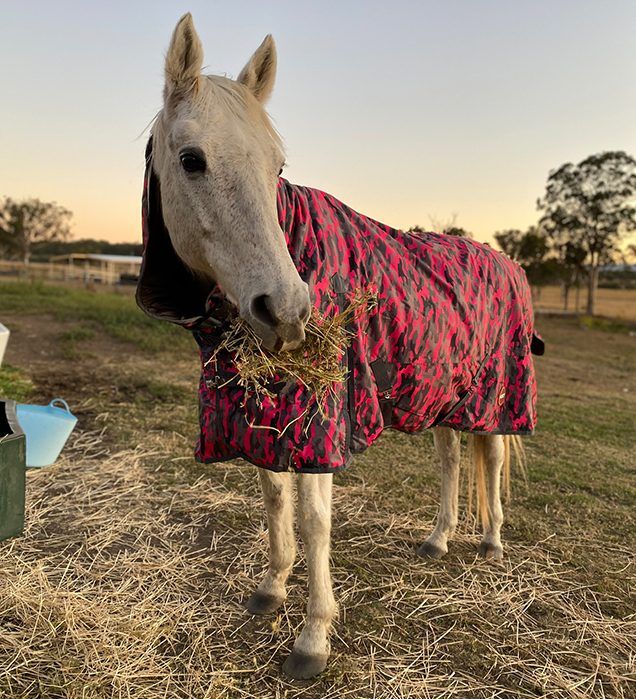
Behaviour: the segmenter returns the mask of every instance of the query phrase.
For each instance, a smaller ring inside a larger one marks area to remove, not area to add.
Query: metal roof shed
[[[99,281],[109,284],[114,284],[119,282],[121,274],[138,275],[142,261],[142,256],[114,255],[90,253],[69,253],[71,254],[58,255],[50,258],[51,263],[68,262],[69,266],[76,267],[76,261],[82,263],[85,281]]]

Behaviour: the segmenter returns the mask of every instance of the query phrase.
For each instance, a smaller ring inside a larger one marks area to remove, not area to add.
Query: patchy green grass
[[[78,347],[81,343],[96,338],[96,332],[92,328],[84,326],[71,328],[60,333],[60,339],[64,348],[64,354],[67,359],[79,359],[83,354]]]
[[[0,368],[0,398],[22,402],[26,402],[34,390],[33,382],[29,377],[28,372],[23,369],[4,364]]]
[[[578,319],[582,327],[590,329],[600,330],[605,332],[609,332],[627,334],[631,332],[633,336],[636,324],[632,322],[627,322],[619,318],[607,318],[595,316],[582,316]]]
[[[134,299],[127,296],[45,285],[41,283],[22,283],[17,282],[0,284],[0,307],[9,311],[19,311],[26,314],[50,314],[59,321],[78,320],[94,324],[112,337],[132,343],[144,351],[155,352],[184,349],[192,346],[192,341],[187,332],[169,323],[157,321],[146,316],[137,306]]]

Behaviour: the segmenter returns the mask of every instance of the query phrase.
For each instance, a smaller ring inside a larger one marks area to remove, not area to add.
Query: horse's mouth
[[[255,333],[259,336],[265,349],[272,352],[291,351],[301,346],[305,339],[304,323],[293,324],[283,323],[277,325],[273,328],[260,322],[252,318],[247,319]]]
[[[259,309],[257,304],[252,304],[246,312],[240,314],[240,308],[217,286],[209,295],[207,301],[210,316],[220,323],[227,325],[232,319],[240,315],[250,326],[261,341],[264,348],[269,352],[291,351],[301,346],[305,339],[306,312],[296,323],[281,322],[276,320],[272,313],[267,310]],[[257,312],[253,313],[254,308]]]
[[[261,339],[265,348],[270,351],[277,352],[297,349],[305,341],[305,327],[310,315],[309,297],[295,299],[296,304],[277,305],[274,296],[262,295],[252,299],[246,309],[241,314]]]

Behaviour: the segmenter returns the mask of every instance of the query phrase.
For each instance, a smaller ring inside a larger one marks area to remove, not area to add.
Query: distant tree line
[[[20,201],[5,197],[0,204],[0,259],[20,260],[26,263],[33,262],[47,262],[50,257],[63,254],[80,253],[130,255],[141,256],[143,247],[141,243],[111,243],[107,241],[90,239],[70,240],[70,225],[73,213],[53,202],[43,202],[38,199],[25,199]]]

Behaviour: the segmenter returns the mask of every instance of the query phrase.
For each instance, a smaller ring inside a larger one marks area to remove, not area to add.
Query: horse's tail
[[[469,511],[472,511],[472,498],[473,488],[476,489],[477,520],[481,519],[482,527],[487,527],[489,523],[489,518],[487,502],[487,493],[485,459],[485,435],[471,435],[473,443],[472,448],[473,453],[472,466],[469,476]],[[511,444],[515,455],[515,461],[519,466],[527,483],[527,474],[525,466],[525,455],[521,439],[518,435],[505,435],[504,440],[504,457],[502,477],[503,485],[506,495],[506,502],[510,501],[510,478]]]

